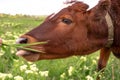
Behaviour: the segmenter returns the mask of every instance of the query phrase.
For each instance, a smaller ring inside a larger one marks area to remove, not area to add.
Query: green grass
[[[19,78],[19,80],[94,80],[99,73],[96,72],[97,67],[97,63],[99,55],[99,51],[87,56],[81,56],[83,57],[78,56],[74,56],[67,58],[63,59],[49,60],[42,60],[34,63],[28,62],[23,59],[18,57],[15,55],[16,51],[17,50],[13,47],[9,47],[5,46],[3,47],[1,47],[0,54],[0,80],[18,80],[17,78]],[[18,15],[14,16],[6,15],[0,15],[0,36],[6,44],[15,44],[16,39],[21,35],[25,33],[35,27],[41,23],[42,23],[45,18],[44,16],[36,17],[32,16],[26,16]],[[120,80],[120,61],[117,59],[112,55],[111,55],[107,66],[105,69],[104,74],[100,75],[102,76],[101,80]],[[86,79],[89,78],[91,79]]]

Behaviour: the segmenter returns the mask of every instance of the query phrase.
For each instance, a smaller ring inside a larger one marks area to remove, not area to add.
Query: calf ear
[[[90,10],[90,15],[93,20],[100,20],[105,17],[106,14],[109,10],[111,5],[111,1],[109,0],[100,0],[98,4],[93,8]]]

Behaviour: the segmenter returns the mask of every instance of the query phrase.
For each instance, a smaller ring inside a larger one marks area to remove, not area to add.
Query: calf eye
[[[72,20],[65,18],[61,20],[63,21],[62,22],[69,25],[70,24],[72,23]]]

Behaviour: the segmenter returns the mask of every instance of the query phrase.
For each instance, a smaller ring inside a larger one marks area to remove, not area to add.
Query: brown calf
[[[17,53],[17,55],[24,57],[26,60],[31,61],[36,61],[46,59],[52,59],[63,58],[74,55],[87,55],[92,53],[100,49],[101,49],[100,57],[98,65],[98,69],[100,70],[105,67],[109,58],[110,52],[114,52],[112,53],[118,58],[120,58],[120,36],[119,38],[120,32],[120,0],[100,0],[98,4],[93,8],[89,10],[87,10],[89,6],[87,4],[80,2],[71,0],[74,2],[72,5],[65,8],[61,10],[61,11],[54,15],[49,16],[41,25],[30,31],[19,38],[18,43],[30,43],[44,41],[48,41],[48,43],[43,45],[29,46],[32,48],[37,50],[41,50],[45,52],[45,53],[30,52],[30,51],[23,50],[19,50]],[[114,25],[114,40],[112,44],[111,43],[109,47],[106,47],[106,44],[108,44],[109,40],[108,36],[110,36],[109,33],[109,23],[108,25],[105,17],[108,12],[110,16],[111,16],[113,25]]]

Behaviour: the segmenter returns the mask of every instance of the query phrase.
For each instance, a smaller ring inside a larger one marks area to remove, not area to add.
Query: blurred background
[[[59,11],[59,10],[65,6],[63,3],[64,2],[67,0],[0,0],[0,13],[15,14],[20,14],[35,15],[47,15],[52,13],[55,12]],[[93,1],[89,0],[77,0],[80,1],[87,3],[90,7],[91,8],[97,4],[99,0],[91,0]]]

